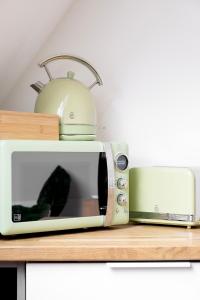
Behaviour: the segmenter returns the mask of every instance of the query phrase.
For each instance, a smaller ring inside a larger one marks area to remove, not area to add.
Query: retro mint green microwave
[[[129,219],[129,199],[128,182],[129,178],[128,169],[128,148],[126,144],[122,143],[106,143],[95,141],[33,141],[9,140],[0,142],[0,233],[6,235],[70,229],[104,226],[108,226],[128,223]]]
[[[141,223],[175,225],[185,226],[189,227],[193,226],[200,225],[200,169],[176,167],[144,167],[142,168],[134,168],[130,169],[130,220],[139,223]]]

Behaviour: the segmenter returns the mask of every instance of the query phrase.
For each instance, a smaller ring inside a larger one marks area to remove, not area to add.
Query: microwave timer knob
[[[117,181],[117,187],[120,189],[126,189],[127,185],[127,180],[123,178],[119,178]]]
[[[119,194],[117,197],[117,203],[121,206],[125,206],[127,203],[127,198],[125,194]]]
[[[128,167],[128,157],[124,154],[119,153],[115,158],[115,164],[117,168],[119,171],[123,171],[127,169]]]

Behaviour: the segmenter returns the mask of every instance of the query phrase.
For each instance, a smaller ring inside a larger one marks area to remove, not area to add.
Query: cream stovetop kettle
[[[59,56],[52,57],[39,64],[40,67],[44,67],[50,80],[47,84],[44,84],[39,81],[30,86],[39,93],[36,101],[35,108],[35,113],[46,113],[59,115],[60,119],[60,140],[94,140],[96,137],[96,111],[95,106],[90,89],[98,83],[99,86],[103,84],[99,75],[95,69],[86,61],[80,58],[68,55],[61,55]],[[73,60],[82,64],[88,68],[94,75],[96,80],[90,87],[87,87],[79,81],[74,78],[74,72],[69,71],[66,78],[57,78],[53,79],[51,74],[47,66],[48,63],[62,59]]]

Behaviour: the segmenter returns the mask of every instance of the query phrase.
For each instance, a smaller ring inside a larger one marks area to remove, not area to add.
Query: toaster
[[[189,228],[200,224],[200,168],[172,167],[143,167],[141,168],[134,168],[130,169],[129,177],[130,185],[130,193],[129,197],[130,205],[130,220],[134,222],[141,223],[176,225],[185,226]]]

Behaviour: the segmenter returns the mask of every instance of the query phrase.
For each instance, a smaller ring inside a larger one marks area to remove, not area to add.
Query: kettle
[[[38,93],[38,97],[37,97],[34,111],[38,113],[58,114],[60,122],[59,127],[59,134],[60,140],[96,140],[96,111],[95,106],[90,89],[97,84],[100,86],[103,84],[101,78],[97,72],[89,63],[82,59],[74,56],[66,55],[60,55],[49,58],[38,65],[46,70],[50,81],[46,84],[44,84],[39,81],[30,86]],[[79,81],[75,79],[75,75],[72,71],[68,71],[67,76],[63,78],[53,78],[47,66],[48,63],[58,60],[62,60],[63,59],[72,60],[80,63],[87,67],[93,74],[95,78],[95,82],[88,87]]]

